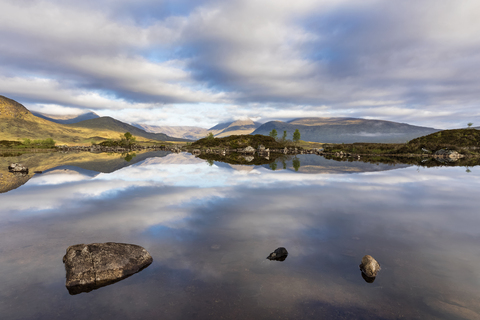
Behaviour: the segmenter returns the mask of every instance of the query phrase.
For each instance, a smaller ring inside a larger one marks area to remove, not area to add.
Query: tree
[[[297,170],[298,172],[298,170],[300,167],[300,160],[296,157],[295,157],[292,162],[294,168],[296,172]]]
[[[209,132],[206,136],[205,138],[208,140],[213,140],[214,138],[214,136],[212,132]]]
[[[136,138],[129,132],[127,132],[122,136],[121,134],[120,139],[120,145],[129,148],[127,147],[131,147],[136,141]]]
[[[470,123],[467,124],[469,128],[474,124],[470,122]]]
[[[286,129],[283,133],[282,140],[282,142],[286,142],[287,138],[287,132]]]
[[[277,168],[277,163],[275,162],[273,162],[269,164],[269,166],[274,172]]]
[[[299,139],[300,141],[301,135],[298,129],[297,128],[293,134],[293,141],[296,143],[298,143]]]
[[[276,129],[272,129],[272,130],[269,134],[269,136],[275,139],[277,138],[277,133]]]

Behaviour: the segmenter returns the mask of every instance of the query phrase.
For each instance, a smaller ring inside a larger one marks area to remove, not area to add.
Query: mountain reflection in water
[[[467,173],[464,167],[423,168],[387,165],[381,172],[382,165],[360,162],[339,162],[312,155],[299,155],[300,166],[297,173],[291,159],[276,160],[278,170],[272,171],[268,165],[248,166],[206,161],[187,154],[169,154],[137,160],[141,155],[137,154],[127,166],[108,168],[98,160],[91,159],[88,166],[81,161],[60,163],[53,167],[37,165],[45,174],[35,175],[22,186],[0,195],[0,280],[2,284],[0,311],[4,319],[192,319],[270,319],[274,318],[305,319],[319,318],[332,319],[478,319],[480,314],[480,287],[479,206],[480,171],[473,167]],[[62,258],[69,244],[115,242],[138,244],[149,251],[154,261],[147,269],[124,280],[88,293],[71,296],[65,288],[65,273]],[[365,254],[373,255],[383,267],[373,283],[368,283],[360,276],[358,263]],[[288,249],[288,258],[280,263],[264,258],[280,245]],[[315,166],[327,168],[331,173],[310,175],[306,172],[325,173]],[[338,174],[345,172],[351,163],[358,173]],[[365,166],[363,174],[356,166]]]

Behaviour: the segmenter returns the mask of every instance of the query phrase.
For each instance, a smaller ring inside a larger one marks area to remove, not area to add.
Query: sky
[[[123,121],[159,125],[188,125],[208,128],[220,122],[248,118],[261,122],[308,117],[356,117],[388,120],[443,129],[465,127],[469,122],[480,126],[480,0],[295,0],[228,0],[94,0],[0,0],[0,94],[20,102],[31,110],[52,114],[76,114],[92,110],[102,116],[111,116]]]

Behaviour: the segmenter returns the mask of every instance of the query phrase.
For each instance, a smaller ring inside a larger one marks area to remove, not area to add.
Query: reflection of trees
[[[136,153],[129,153],[125,154],[122,154],[122,158],[124,155],[124,160],[128,162],[130,162],[135,156],[136,158]]]
[[[214,162],[215,161],[211,159],[207,159],[206,161],[209,166],[213,166]]]
[[[274,172],[277,168],[277,163],[275,162],[273,162],[269,164],[269,166]]]
[[[300,160],[296,157],[295,157],[292,162],[294,168],[296,172],[297,170],[298,172],[298,170],[300,167]]]
[[[287,169],[287,165],[285,159],[282,159],[283,169],[286,170]]]

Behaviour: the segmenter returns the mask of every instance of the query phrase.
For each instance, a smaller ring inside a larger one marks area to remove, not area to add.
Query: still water
[[[157,153],[137,156],[129,163],[117,157],[109,159],[62,159],[60,164],[54,155],[37,155],[22,159],[32,167],[42,168],[43,173],[12,179],[3,164],[16,159],[4,159],[0,174],[4,189],[0,196],[0,319],[400,319],[480,319],[480,299],[480,169],[460,167],[425,168],[405,165],[379,165],[360,162],[338,162],[311,155],[280,161],[275,165],[243,166],[203,160],[188,154]],[[70,295],[65,287],[65,272],[62,258],[67,247],[75,243],[116,242],[137,244],[147,249],[155,260],[148,268],[124,280],[88,293]],[[359,269],[361,258],[367,254],[373,255],[382,268],[373,284],[364,280]],[[285,247],[289,254],[285,261],[271,261],[265,258],[278,247]]]

